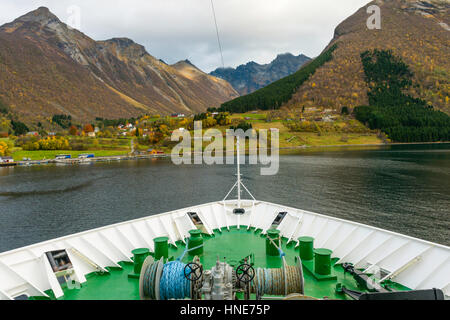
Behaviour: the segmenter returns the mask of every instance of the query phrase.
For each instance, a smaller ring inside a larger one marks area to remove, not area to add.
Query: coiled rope
[[[191,282],[185,277],[184,272],[186,266],[187,265],[179,261],[174,261],[164,264],[159,284],[159,300],[183,299],[191,297]],[[143,291],[146,297],[154,300],[157,299],[156,288],[156,278],[158,267],[158,262],[156,261],[148,266],[144,273],[143,286]]]
[[[180,299],[191,298],[190,285],[190,281],[184,276],[184,271],[186,264],[182,263],[179,261],[172,261],[165,264],[160,282],[160,300]]]
[[[154,287],[156,275],[158,264],[158,262],[154,262],[148,266],[144,273],[143,290],[145,295],[149,298],[153,300],[157,299],[156,298],[155,287]]]
[[[184,273],[185,271],[186,264],[181,262],[185,255],[189,252],[197,249],[203,247],[203,245],[188,249],[189,239],[186,239],[186,247],[182,254],[174,261],[166,263],[162,267],[162,274],[161,272],[161,267],[158,272],[159,261],[155,261],[147,266],[144,272],[143,277],[142,289],[145,296],[150,299],[155,300],[159,298],[161,300],[180,299],[191,298],[191,282],[186,277]],[[159,285],[156,282],[159,277]],[[159,286],[159,292],[156,292],[158,287]]]
[[[281,237],[272,240],[268,235],[267,238],[278,251],[280,257],[283,261],[283,268],[274,269],[258,268],[256,270],[255,278],[252,285],[253,292],[258,293],[259,296],[268,295],[283,296],[295,293],[302,293],[302,279],[298,267],[292,266],[287,266],[285,258],[286,255],[282,249],[281,244]],[[278,240],[278,244],[274,241],[274,240]]]
[[[295,293],[299,293],[302,291],[300,274],[297,267],[284,265],[286,266],[283,268],[272,269],[262,268],[257,268],[255,277],[252,286],[253,292],[258,293],[259,296],[267,295],[278,296],[283,296]]]

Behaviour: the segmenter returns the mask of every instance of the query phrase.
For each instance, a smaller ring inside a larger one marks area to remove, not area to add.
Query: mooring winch
[[[192,262],[185,264],[179,261],[169,261],[165,263],[163,257],[158,261],[149,255],[143,263],[140,278],[140,298],[146,300],[162,300],[181,299],[204,300],[237,300],[239,295],[241,299],[250,300],[251,294],[255,294],[255,299],[260,299],[264,296],[287,296],[293,294],[304,294],[303,277],[300,259],[297,259],[297,266],[288,266],[283,259],[283,267],[276,269],[254,268],[247,259],[235,269],[225,261],[217,260],[216,265],[209,270],[204,270],[199,258],[195,257]]]

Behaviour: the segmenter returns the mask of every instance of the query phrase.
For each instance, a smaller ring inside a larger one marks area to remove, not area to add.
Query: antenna
[[[241,187],[243,187],[245,191],[249,194],[254,201],[257,201],[246,187],[241,180],[240,167],[240,136],[236,134],[237,141],[236,145],[237,149],[237,180],[236,182],[227,194],[223,200],[224,201],[225,201],[234,189],[237,188],[237,194],[238,206],[240,209],[241,205]],[[244,137],[244,141],[245,143],[245,139]]]
[[[213,0],[211,0],[211,4],[213,16],[215,24],[217,38],[220,52],[221,56],[222,67],[225,68],[223,55],[221,43],[220,39],[219,32],[216,15],[214,5]]]

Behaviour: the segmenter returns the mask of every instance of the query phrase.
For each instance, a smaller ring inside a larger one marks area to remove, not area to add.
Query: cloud
[[[64,22],[70,21],[71,16],[68,10],[71,6],[78,6],[81,10],[81,31],[96,40],[103,40],[115,37],[128,37],[145,46],[150,54],[169,63],[174,63],[180,60],[188,59],[199,67],[208,72],[220,66],[221,62],[212,13],[210,0],[24,0],[2,0],[0,4],[0,24],[4,24],[40,6],[46,6]],[[274,59],[277,54],[287,52],[295,54],[303,53],[311,57],[317,56],[332,39],[335,27],[342,21],[368,2],[367,0],[214,0],[226,67],[235,66],[252,61],[267,63]]]

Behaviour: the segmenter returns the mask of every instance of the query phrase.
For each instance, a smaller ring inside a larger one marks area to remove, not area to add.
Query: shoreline
[[[21,161],[5,164],[0,164],[0,168],[3,167],[30,166],[56,164],[66,165],[89,164],[103,162],[122,161],[154,159],[171,157],[171,154],[165,153],[166,154],[131,155],[99,157],[85,159],[80,158],[64,159],[59,160],[55,159]],[[449,142],[427,142],[397,143],[364,144],[331,145],[311,146],[306,145],[293,147],[288,147],[278,148],[278,150],[281,154],[288,153],[291,151],[309,151],[311,152],[323,150],[332,151],[341,151],[346,149],[344,148],[360,148],[365,149],[394,146],[435,145],[441,145],[450,144],[450,140]],[[246,150],[244,155],[248,155],[248,150]],[[193,152],[190,154],[194,155],[197,154]]]

